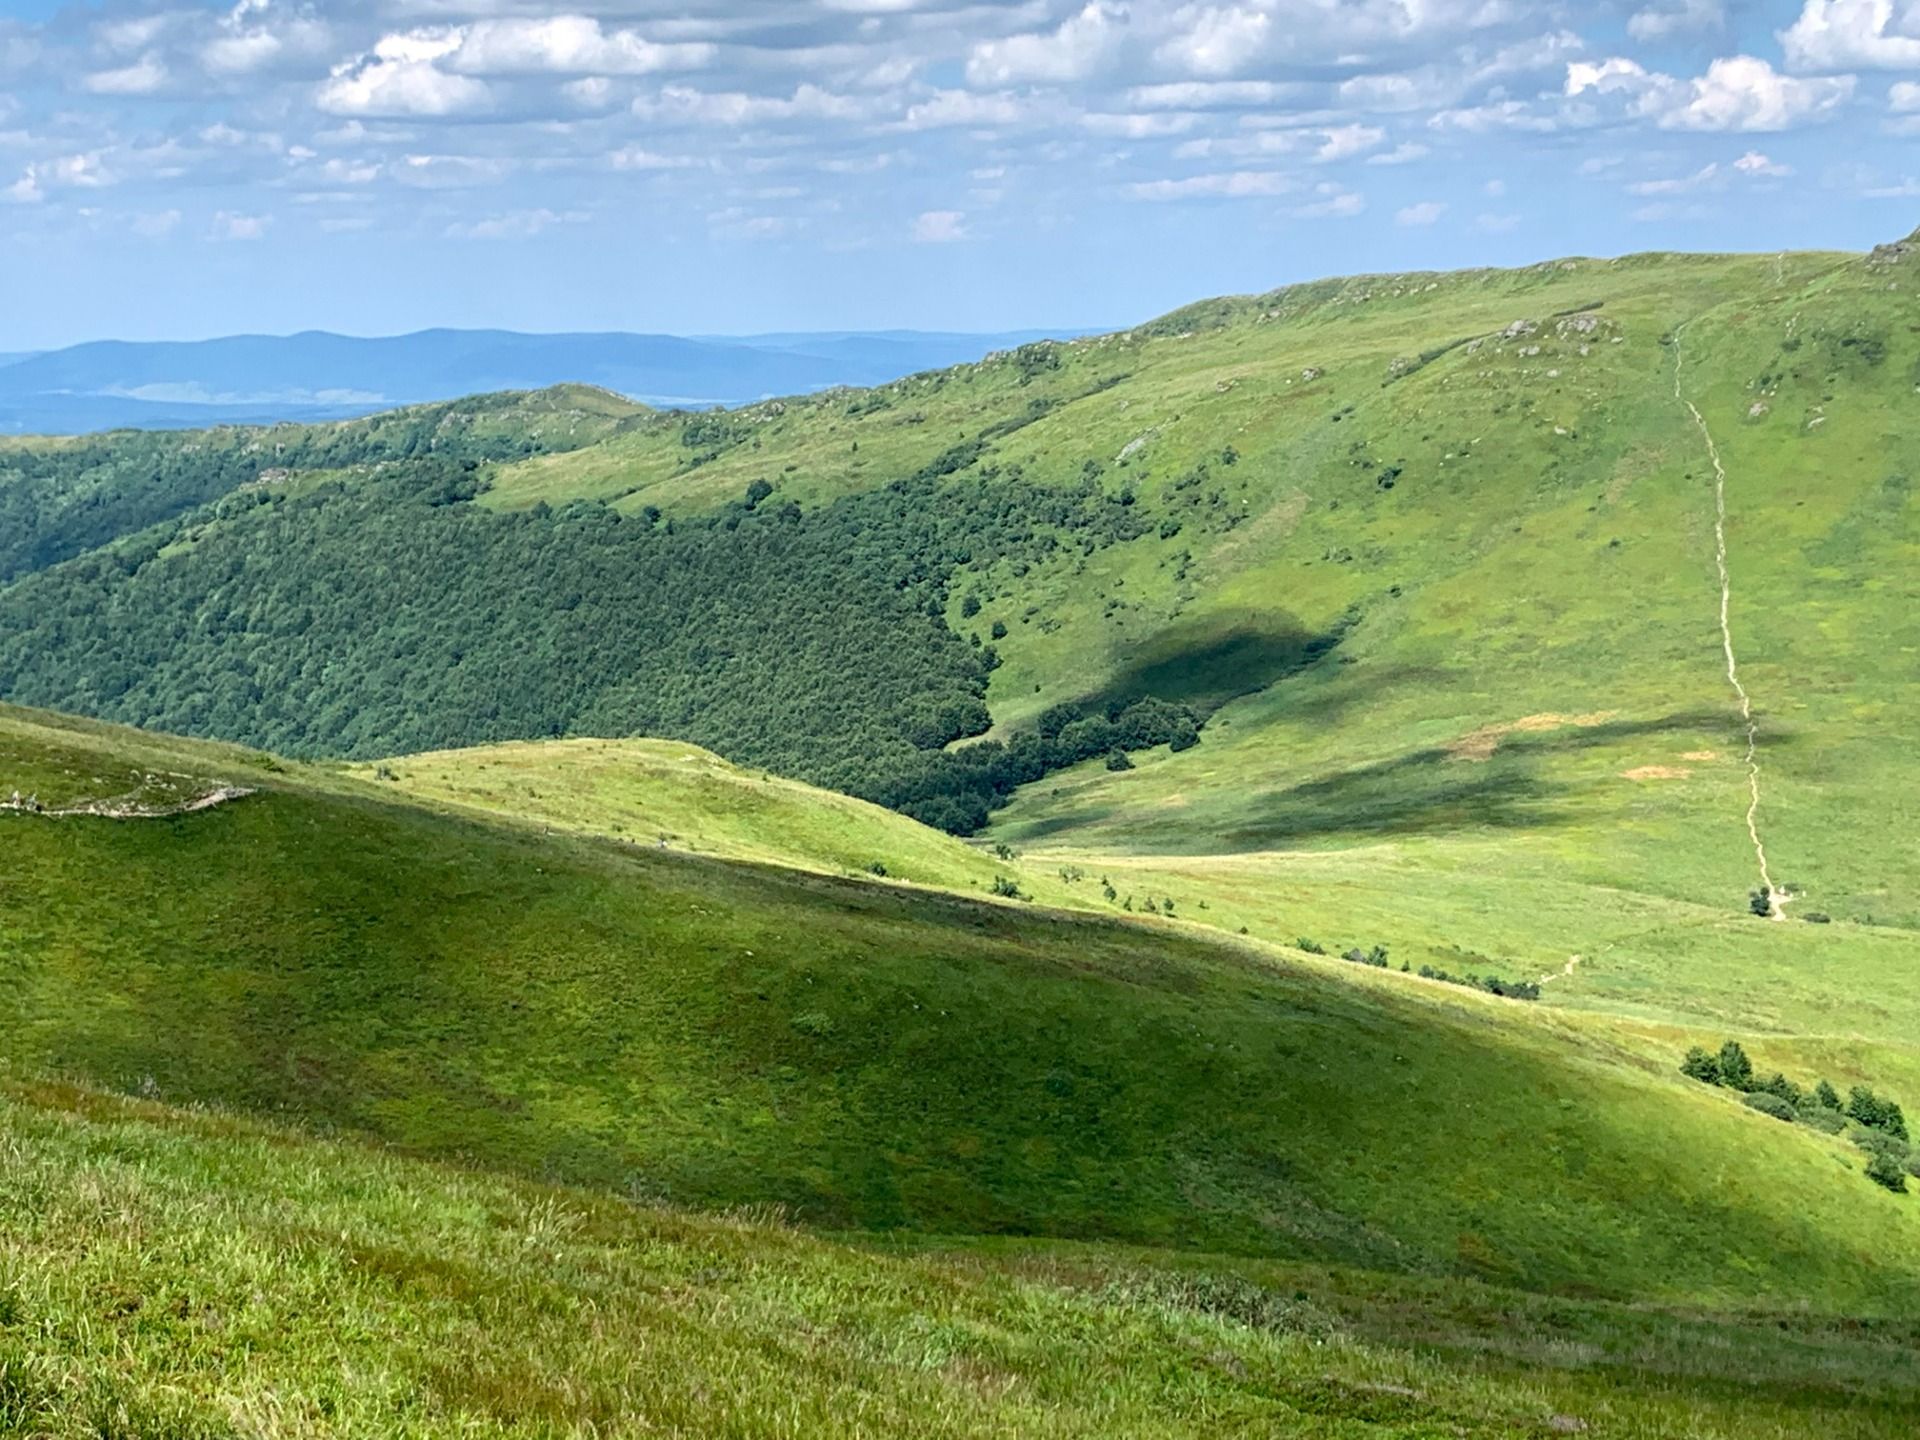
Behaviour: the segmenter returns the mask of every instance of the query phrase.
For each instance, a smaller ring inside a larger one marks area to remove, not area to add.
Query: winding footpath
[[[1758,822],[1761,803],[1761,768],[1758,756],[1758,728],[1750,696],[1739,677],[1730,619],[1732,589],[1728,562],[1726,489],[1727,475],[1714,438],[1700,410],[1684,393],[1682,382],[1683,358],[1681,339],[1684,324],[1674,330],[1674,388],[1676,400],[1686,407],[1703,440],[1715,474],[1715,535],[1716,563],[1720,585],[1719,619],[1727,679],[1737,697],[1746,734],[1746,761],[1750,797],[1745,819],[1772,919],[1783,920],[1786,898],[1773,881]]]

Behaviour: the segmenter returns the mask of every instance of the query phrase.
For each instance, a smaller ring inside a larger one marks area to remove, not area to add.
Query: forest
[[[1092,474],[1070,487],[1047,487],[970,467],[980,447],[965,443],[894,484],[804,511],[763,481],[707,517],[667,520],[651,508],[633,516],[593,501],[504,515],[467,503],[485,487],[486,445],[428,447],[397,434],[344,453],[314,442],[274,458],[285,467],[328,466],[293,483],[251,484],[259,453],[185,452],[162,436],[143,454],[111,439],[0,488],[18,504],[91,486],[100,502],[43,507],[38,543],[14,563],[25,574],[0,590],[0,693],[22,703],[72,710],[161,730],[240,741],[296,756],[362,758],[516,738],[647,735],[692,740],[731,758],[874,800],[959,834],[976,831],[1018,785],[1080,760],[1161,744],[1195,744],[1201,717],[1183,706],[1137,693],[1052,711],[1033,732],[948,750],[989,728],[986,685],[998,657],[978,633],[957,634],[944,619],[958,575],[1128,543],[1154,528],[1128,492],[1109,494]],[[144,516],[168,516],[107,548],[59,558]],[[94,477],[147,475],[145,486]]]
[[[0,447],[0,585],[192,511],[243,486],[297,472],[339,469],[427,457],[455,462],[507,460],[567,446],[541,443],[531,426],[488,424],[498,413],[512,414],[526,397],[503,395],[399,410],[351,423],[227,428],[197,432],[118,431],[74,441],[11,442]]]

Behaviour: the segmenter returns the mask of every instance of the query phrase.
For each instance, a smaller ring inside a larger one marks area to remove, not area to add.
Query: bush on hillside
[[[1127,771],[1135,768],[1127,753],[1123,750],[1117,748],[1110,751],[1106,761],[1105,768],[1111,772]]]
[[[1801,1088],[1781,1072],[1776,1071],[1764,1080],[1757,1083],[1754,1090],[1771,1094],[1796,1110],[1800,1109],[1807,1101]]]
[[[1829,1109],[1814,1105],[1800,1111],[1800,1121],[1809,1127],[1831,1135],[1837,1135],[1845,1130],[1847,1122],[1843,1113],[1836,1109]]]
[[[1718,1086],[1721,1082],[1718,1059],[1697,1044],[1689,1049],[1680,1066],[1681,1072],[1689,1077],[1707,1084]]]
[[[1539,1000],[1541,989],[1537,982],[1507,980],[1497,976],[1482,976],[1475,974],[1460,976],[1429,965],[1423,965],[1418,972],[1421,977],[1480,990],[1504,998],[1532,1001]],[[1382,951],[1382,964],[1386,952]]]
[[[1775,1094],[1765,1091],[1757,1091],[1743,1096],[1743,1102],[1750,1108],[1776,1119],[1790,1123],[1797,1121],[1799,1117],[1795,1107]]]
[[[1730,1088],[1744,1091],[1753,1088],[1753,1072],[1751,1062],[1739,1041],[1728,1039],[1722,1046],[1718,1059],[1720,1083]]]
[[[1905,1193],[1907,1189],[1906,1178],[1908,1172],[1903,1162],[1888,1151],[1879,1151],[1871,1157],[1866,1168],[1867,1177],[1887,1189],[1896,1193]]]
[[[1861,1125],[1904,1141],[1909,1137],[1901,1107],[1892,1101],[1879,1098],[1869,1087],[1856,1086],[1851,1089],[1846,1114]]]

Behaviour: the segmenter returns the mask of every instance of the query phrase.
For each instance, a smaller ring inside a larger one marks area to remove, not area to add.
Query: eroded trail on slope
[[[49,819],[88,817],[122,820],[164,819],[205,811],[255,794],[254,789],[222,784],[206,792],[178,802],[160,805],[142,802],[138,791],[126,796],[100,800],[88,800],[61,807],[44,806],[34,797],[23,797],[16,791],[8,798],[0,801],[0,810],[27,814]]]
[[[1682,325],[1674,330],[1674,388],[1676,400],[1685,407],[1703,439],[1715,476],[1715,557],[1720,587],[1719,618],[1727,679],[1736,696],[1746,734],[1745,760],[1748,774],[1749,801],[1745,821],[1758,866],[1771,918],[1784,919],[1783,907],[1787,899],[1773,881],[1758,822],[1762,796],[1762,773],[1758,752],[1758,729],[1750,695],[1740,679],[1730,620],[1732,594],[1727,541],[1726,471],[1712,433],[1699,409],[1683,392]]]

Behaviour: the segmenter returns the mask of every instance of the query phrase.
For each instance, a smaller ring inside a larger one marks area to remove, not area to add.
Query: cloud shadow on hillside
[[[1385,760],[1342,770],[1251,799],[1246,823],[1224,831],[1219,838],[1231,849],[1277,848],[1328,837],[1383,837],[1481,828],[1514,829],[1544,828],[1568,822],[1571,816],[1563,801],[1570,788],[1547,779],[1540,771],[1547,757],[1657,735],[1725,729],[1729,717],[1718,711],[1692,711],[1639,720],[1621,719],[1589,726],[1508,734],[1486,760],[1465,759],[1446,747],[1429,747]]]
[[[1544,763],[1553,756],[1659,735],[1726,733],[1731,722],[1725,711],[1696,710],[1643,719],[1620,719],[1589,726],[1507,734],[1489,759],[1469,759],[1446,747],[1427,747],[1380,761],[1339,770],[1283,788],[1250,791],[1241,810],[1242,820],[1206,835],[1207,849],[1225,852],[1289,848],[1325,839],[1357,839],[1436,834],[1476,829],[1517,830],[1548,828],[1571,822],[1574,816],[1566,801],[1573,789],[1542,774]],[[1124,805],[1052,815],[1023,831],[1029,841],[1038,841],[1112,818]]]

